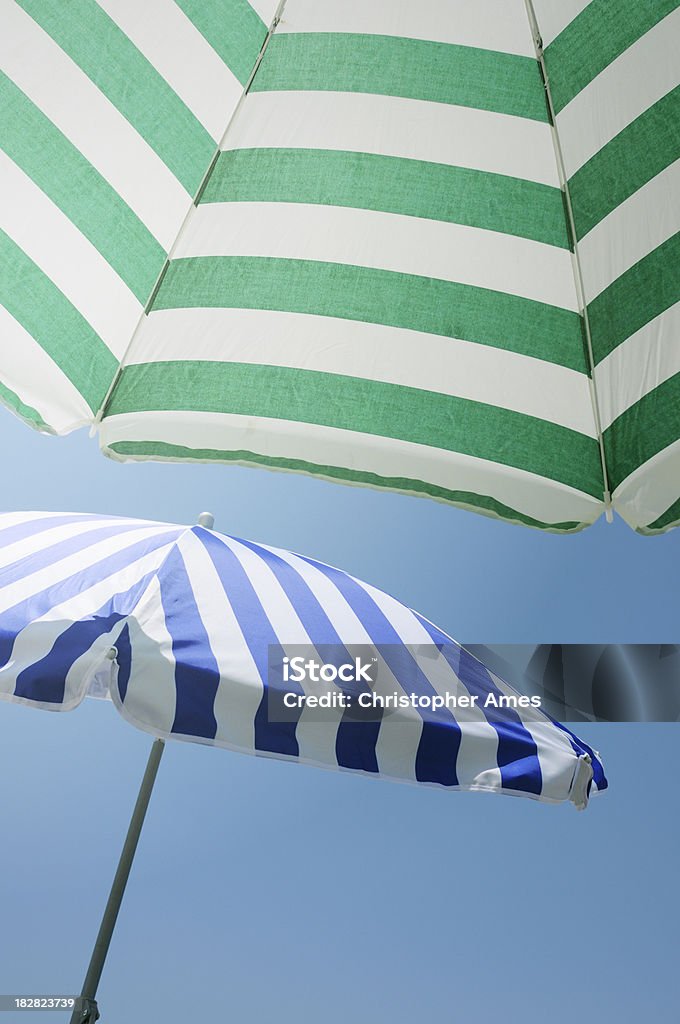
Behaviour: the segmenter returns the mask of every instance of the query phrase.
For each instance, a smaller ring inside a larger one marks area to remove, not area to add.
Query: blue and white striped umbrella
[[[294,553],[214,533],[211,529],[88,514],[31,512],[0,515],[0,698],[56,711],[74,709],[96,685],[107,687],[115,706],[130,723],[159,737],[190,740],[244,752],[451,789],[493,791],[585,806],[590,792],[607,788],[599,755],[538,709],[511,705],[517,694],[438,628],[385,593],[341,571]],[[281,683],[282,654],[301,647],[316,650],[322,663],[334,652],[375,651],[378,677],[366,691],[397,694],[404,704],[363,717],[340,705],[319,711],[305,704],[312,684]],[[303,698],[287,719],[271,714],[281,703],[281,688]]]

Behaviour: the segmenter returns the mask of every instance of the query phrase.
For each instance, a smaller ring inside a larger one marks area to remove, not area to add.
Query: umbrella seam
[[[554,147],[560,185],[563,196],[566,224],[571,246],[573,271],[585,342],[584,348],[588,364],[588,372],[589,388],[600,454],[600,458],[603,477],[603,496],[607,521],[612,522],[612,501],[595,376],[595,368],[590,323],[570,192],[556,119],[549,78],[544,57],[543,43],[534,7],[533,0],[524,0],[535,49],[536,57],[543,82]]]
[[[90,436],[93,436],[106,413],[136,339],[151,309],[191,215],[197,206],[218,159],[227,135],[248,93],[272,36],[281,18],[287,0],[279,0],[274,16],[240,97],[217,144],[216,148],[184,217],[162,267],[156,279],[107,391],[91,424]]]

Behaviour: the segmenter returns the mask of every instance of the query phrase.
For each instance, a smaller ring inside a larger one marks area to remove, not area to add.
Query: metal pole
[[[146,813],[164,747],[164,740],[156,739],[152,746],[120,858],[94,947],[80,997],[71,1017],[71,1024],[93,1024],[99,1017],[96,1000],[96,992],[107,954]]]

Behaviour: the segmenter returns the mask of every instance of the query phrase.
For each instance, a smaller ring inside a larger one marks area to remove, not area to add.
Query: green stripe
[[[643,527],[638,527],[638,532],[647,535],[651,535],[666,532],[676,526],[680,525],[680,498],[678,498],[664,513],[653,522]]]
[[[242,84],[246,84],[267,34],[267,28],[256,12],[246,0],[174,0]]]
[[[582,372],[587,372],[581,332],[581,319],[577,313],[525,298],[463,284],[390,271],[319,261],[240,256],[183,258],[172,261],[153,304],[153,310],[196,307],[264,309],[313,314],[387,325],[476,342],[538,358]]]
[[[568,485],[595,496],[603,494],[597,441],[556,424],[479,402],[408,387],[347,376],[275,366],[205,361],[170,361],[159,363],[138,364],[124,368],[107,415],[144,411],[194,411],[264,417],[308,423],[408,441],[512,466]]]
[[[633,472],[662,450],[678,440],[680,433],[680,374],[679,372],[647,394],[617,418],[604,433],[604,440],[611,486],[613,490]]]
[[[272,37],[264,59],[253,82],[252,91],[295,90],[371,93],[453,104],[511,114],[540,121],[548,121],[544,92],[537,61],[533,58],[458,45],[388,36],[344,33],[286,33]]]
[[[165,259],[165,252],[141,221],[87,160],[13,83],[0,72],[0,129],[3,150],[39,187],[93,245],[126,284],[143,305],[146,301]]]
[[[52,432],[38,412],[32,407],[25,404],[17,394],[12,391],[0,381],[0,403],[5,405],[21,419],[36,429],[47,432]]]
[[[550,82],[552,98],[557,113],[603,70],[663,18],[677,8],[677,0],[594,0],[575,18],[545,50],[545,60]]]
[[[300,460],[269,457],[247,451],[230,451],[210,449],[196,449],[160,442],[146,441],[142,442],[122,441],[108,445],[106,450],[124,458],[180,461],[187,460],[212,461],[298,472],[351,484],[388,489],[392,492],[424,496],[492,517],[557,533],[575,532],[584,528],[587,524],[571,521],[547,524],[528,516],[485,495],[446,489],[433,484],[410,478],[382,477],[372,473],[310,463]]]
[[[76,63],[152,148],[190,194],[194,195],[214,154],[215,144],[208,133],[158,72],[94,0],[17,0],[30,15]]]
[[[680,299],[680,231],[629,269],[600,294],[588,307],[595,362],[599,363],[615,348],[638,330]]]
[[[81,394],[93,411],[98,408],[117,369],[118,362],[108,348],[72,304],[11,239],[0,230],[0,301],[8,311],[40,345]]]
[[[356,152],[304,149],[262,149],[229,150],[221,153],[202,197],[202,202],[278,202],[319,204],[381,211],[479,227],[535,240],[569,249],[561,190],[557,188],[503,175],[411,159]]]
[[[635,192],[680,157],[680,85],[636,119],[577,171],[568,182],[578,237],[582,238],[600,221]]]

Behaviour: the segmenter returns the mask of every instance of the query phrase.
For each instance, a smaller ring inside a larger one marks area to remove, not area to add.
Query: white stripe
[[[540,797],[550,801],[560,801],[568,799],[577,758],[568,736],[549,721],[540,709],[530,707],[516,709],[524,727],[535,741],[541,772],[542,785]],[[518,692],[493,673],[489,672],[491,678],[502,694],[514,695]]]
[[[168,736],[171,732],[176,710],[175,660],[172,639],[167,629],[158,578],[154,578],[132,614],[128,618],[129,635],[131,651],[131,670],[123,705],[117,687],[112,688],[111,693],[114,703],[123,716],[133,724],[156,734]]]
[[[523,724],[534,740],[541,770],[542,783],[540,799],[553,802],[560,802],[568,799],[578,760],[578,756],[573,749],[567,735],[547,720],[533,720],[526,716],[529,709],[522,709]],[[508,687],[505,692],[512,692]]]
[[[614,507],[628,524],[635,529],[643,528],[652,523],[667,511],[678,499],[678,480],[680,480],[680,441],[675,441],[635,470],[617,487],[612,496]]]
[[[374,211],[295,203],[226,203],[202,205],[195,209],[178,244],[174,257],[199,256],[256,256],[314,260],[362,266],[456,282],[509,293],[577,312],[578,306],[569,251],[535,241],[480,228]]]
[[[11,315],[4,306],[0,306],[0,336],[12,357],[3,366],[3,383],[27,405],[35,408],[43,419],[56,433],[64,434],[91,421],[93,413],[79,392],[42,348]]]
[[[540,798],[552,801],[567,800],[576,763],[576,755],[567,734],[547,719],[545,713],[540,709],[528,707],[516,709],[524,727],[534,739],[541,768],[542,778],[542,788]],[[486,667],[491,680],[503,695],[515,695],[519,692],[488,668],[488,659],[485,657],[476,659]],[[496,656],[495,661],[503,660],[503,645],[492,645],[492,651]],[[494,709],[490,707],[487,712],[499,721],[503,720],[503,711]],[[525,662],[536,648],[529,644]],[[517,645],[506,645],[515,653]]]
[[[72,517],[77,521],[81,520],[87,515],[86,513],[33,511],[19,511],[21,512],[0,513],[0,551],[6,544],[6,539],[3,532],[11,528],[16,525],[22,525],[28,523],[40,523],[52,519],[66,515]]]
[[[603,430],[607,429],[620,415],[651,391],[680,371],[680,303],[677,303],[648,323],[615,348],[594,370]]]
[[[46,613],[30,622],[17,636],[14,643],[11,660],[0,671],[0,690],[6,693],[13,693],[19,675],[24,669],[37,663],[51,651],[56,641],[68,626],[89,616],[117,594],[128,590],[161,562],[174,540],[168,544],[127,565],[122,569],[99,579],[70,598],[51,607]],[[92,662],[80,665],[85,669],[84,677],[79,680],[72,676],[70,681],[71,692],[66,694],[61,709],[65,710],[82,700],[89,670],[98,664],[106,646],[96,648]],[[54,566],[48,568],[53,585],[55,579]],[[2,600],[3,611],[15,603]],[[11,585],[3,590],[3,599],[6,591],[11,590]],[[118,538],[118,550],[123,546]],[[111,554],[116,550],[111,544]],[[68,574],[64,570],[63,579]],[[129,536],[122,539],[127,542]]]
[[[31,533],[22,539],[10,543],[6,543],[0,547],[0,570],[28,556],[35,556],[49,548],[75,539],[84,537],[93,532],[107,528],[115,527],[124,528],[136,521],[101,517],[88,520],[71,522],[50,526]],[[36,525],[44,521],[38,518],[29,520]],[[140,521],[138,525],[149,529],[149,525]],[[55,562],[59,557],[59,551],[54,551]],[[55,515],[71,515],[69,512]],[[0,543],[4,540],[0,532]],[[6,528],[3,522],[2,529]]]
[[[51,513],[19,512],[15,513],[0,513],[0,552],[4,546],[6,546],[7,540],[5,532],[17,525],[23,525],[27,523],[37,522],[41,522],[45,519],[53,518],[62,514],[55,512]]]
[[[556,122],[563,149],[567,178],[571,176],[607,143],[677,85],[680,80],[680,64],[677,55],[680,50],[680,7],[656,25],[610,64],[557,115]]]
[[[153,311],[145,322],[133,357],[128,364],[183,360],[203,360],[277,366],[353,376],[433,391],[498,406],[559,424],[596,438],[588,381],[584,374],[546,361],[491,346],[396,327],[315,315],[256,309],[184,308]]]
[[[116,357],[121,358],[142,309],[142,305],[97,250],[48,197],[0,150],[0,226],[71,302]]]
[[[106,97],[48,35],[12,0],[0,0],[0,18],[4,26],[0,39],[0,66],[15,83],[101,174],[135,213],[166,250],[171,246],[176,232],[190,204],[190,197],[159,157]]]
[[[403,441],[313,424],[259,417],[174,411],[167,413],[136,412],[105,417],[100,428],[100,443],[106,454],[115,459],[127,460],[106,447],[120,441],[154,440],[196,449],[214,448],[226,451],[244,451],[287,460],[299,459],[320,467],[326,466],[371,473],[383,478],[411,479],[424,481],[432,485],[489,496],[521,513],[547,523],[570,521],[589,523],[595,521],[603,510],[603,502],[573,488],[526,471],[470,456]]]
[[[67,710],[80,704],[86,696],[92,696],[96,699],[108,699],[109,686],[112,676],[113,664],[106,655],[116,641],[123,627],[123,621],[116,623],[110,631],[97,637],[89,649],[71,663],[65,679],[63,704],[59,706],[59,710]]]
[[[278,5],[278,0],[249,0],[249,5],[258,15],[263,22],[266,28],[269,29]]]
[[[354,151],[422,160],[498,173],[559,187],[550,125],[530,119],[434,102],[378,95],[305,91],[248,93],[228,130],[223,149],[287,147]]]
[[[205,128],[216,142],[221,138],[228,120],[242,93],[242,85],[235,76],[176,3],[171,0],[105,0],[96,1],[147,59]]]
[[[545,48],[590,4],[591,0],[533,0],[533,4],[544,47]]]
[[[591,301],[628,270],[674,235],[680,228],[680,160],[677,160],[613,210],[580,241],[578,246],[587,300]]]
[[[281,646],[313,644],[290,600],[270,567],[260,555],[232,538],[228,538],[228,547],[241,565],[270,624]],[[338,724],[342,716],[342,709],[326,709],[321,717],[315,709],[304,708],[295,730],[300,758],[323,763],[337,768],[335,745]],[[305,693],[319,693],[320,687],[311,684]]]
[[[327,614],[336,632],[346,646],[361,645],[371,645],[372,641],[364,625],[350,606],[341,592],[325,573],[323,565],[316,566],[289,552],[273,548],[269,548],[290,565],[305,581]],[[381,726],[376,747],[376,753],[380,771],[391,777],[415,781],[415,763],[421,737],[423,723],[420,714],[413,708],[400,708],[389,714],[389,728]],[[383,696],[400,691],[400,686],[382,657],[379,662],[379,669],[375,692]]]
[[[180,544],[199,615],[208,637],[209,644],[219,667],[220,677],[214,705],[214,712],[217,725],[215,744],[224,744],[248,751],[254,751],[254,722],[263,694],[263,686],[258,671],[228,597],[213,563],[204,546],[192,531],[183,536]],[[214,538],[210,543],[218,544]]]
[[[97,571],[103,580],[110,579],[112,571],[114,579],[120,579],[129,571],[129,567],[113,571],[108,566],[107,559],[125,550],[138,541],[164,535],[165,531],[161,530],[155,525],[149,526],[110,537],[82,550],[61,558],[57,555],[52,563],[4,586],[0,594],[0,613],[23,601],[55,586],[56,581],[87,570],[98,564]],[[163,557],[164,548],[156,548],[154,554],[159,564]],[[58,592],[55,588],[53,596],[58,599]]]
[[[534,57],[534,48],[527,20],[524,0],[475,0],[474,5],[467,0],[420,0],[416,5],[410,0],[393,0],[388,4],[368,3],[364,0],[343,0],[342,4],[322,3],[317,0],[287,0],[276,34],[291,32],[355,33],[387,35],[454,44]]]
[[[449,711],[460,727],[460,745],[455,767],[460,786],[501,790],[502,778],[497,763],[498,735],[487,721],[483,710],[475,705],[467,708],[461,706]],[[412,647],[423,645],[432,646],[432,640],[429,633],[410,610],[390,596],[365,583],[360,583],[362,587],[386,616],[397,633],[401,642]],[[449,694],[456,696],[469,695],[468,689],[452,670],[443,656],[431,661],[421,656],[415,660],[437,694],[444,697]]]
[[[53,543],[53,538],[62,541],[80,533],[81,529],[86,529],[85,513],[55,512],[19,512],[0,514],[0,572],[7,566],[28,554],[32,554],[39,551]],[[22,540],[10,540],[6,534],[15,527],[29,525],[32,531]],[[52,525],[52,521],[64,517],[74,520],[64,525]],[[98,526],[108,521],[101,519]],[[35,526],[36,532],[32,532]]]

